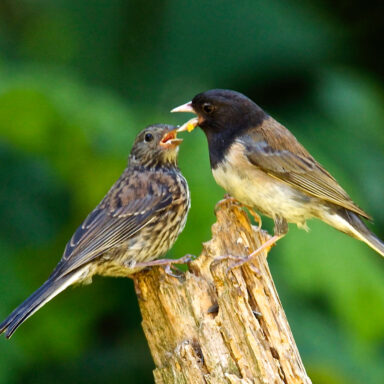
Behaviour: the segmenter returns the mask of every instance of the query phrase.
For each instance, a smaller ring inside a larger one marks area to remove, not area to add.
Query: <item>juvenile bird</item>
[[[165,265],[169,267],[172,263],[185,263],[186,257],[177,260],[167,259],[154,260],[165,254],[172,246],[185,225],[190,204],[190,197],[187,183],[177,165],[178,146],[183,140],[176,137],[175,127],[164,125],[152,125],[140,132],[136,138],[129,157],[128,166],[97,207],[92,211],[78,228],[66,246],[63,256],[46,282],[7,317],[0,325],[0,334],[4,332],[8,339],[22,323],[46,303],[73,283],[90,283],[94,274],[108,276],[128,276],[146,267],[156,265]]]
[[[366,227],[361,218],[370,219],[370,216],[357,206],[329,172],[322,167],[297,140],[290,131],[267,114],[256,104],[243,94],[230,90],[214,89],[196,95],[192,101],[173,109],[171,112],[191,112],[197,114],[197,118],[191,119],[177,131],[192,130],[198,125],[204,132],[208,141],[211,169],[216,182],[243,205],[253,208],[274,219],[274,236],[248,258],[243,263],[260,250],[273,244],[288,232],[287,222],[295,223],[300,227],[306,228],[306,220],[316,218],[349,235],[366,243],[384,257],[384,243]]]

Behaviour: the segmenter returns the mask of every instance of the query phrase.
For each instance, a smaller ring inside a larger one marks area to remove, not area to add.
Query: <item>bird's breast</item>
[[[217,167],[212,169],[213,175],[217,183],[242,204],[250,206],[256,209],[266,215],[273,218],[277,216],[284,217],[287,221],[300,224],[313,216],[313,204],[311,197],[268,174],[248,161],[242,148],[236,148],[236,146],[229,151],[224,161],[220,163]]]

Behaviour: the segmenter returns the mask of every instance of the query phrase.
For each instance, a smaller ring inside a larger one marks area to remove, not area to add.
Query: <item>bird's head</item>
[[[168,167],[177,166],[177,157],[179,146],[183,140],[176,137],[177,133],[177,128],[171,125],[159,124],[149,126],[143,130],[137,135],[130,154],[129,161],[129,165],[136,165],[151,168],[161,167],[163,166]]]
[[[197,117],[190,120],[179,128],[178,132],[187,130],[192,131],[196,126],[200,126],[208,136],[212,134],[233,133],[255,126],[261,123],[265,117],[265,112],[256,104],[246,96],[236,91],[219,89],[214,89],[196,95],[190,102],[175,108],[170,112],[188,112],[195,113]]]

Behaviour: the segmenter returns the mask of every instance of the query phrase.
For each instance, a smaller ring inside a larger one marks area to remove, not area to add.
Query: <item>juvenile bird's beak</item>
[[[173,130],[171,131],[166,133],[163,137],[160,142],[160,146],[164,149],[173,149],[180,145],[182,143],[183,139],[179,138],[176,137],[178,130]]]
[[[191,101],[187,103],[179,106],[171,110],[171,113],[178,112],[185,112],[196,113],[193,108],[192,106],[192,102]]]

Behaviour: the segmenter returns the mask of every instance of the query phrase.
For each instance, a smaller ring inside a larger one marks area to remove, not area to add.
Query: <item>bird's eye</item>
[[[214,110],[215,109],[213,105],[209,103],[204,103],[202,107],[204,112],[207,114],[211,114]]]
[[[151,142],[154,138],[152,134],[150,133],[146,133],[144,138],[145,142]]]

